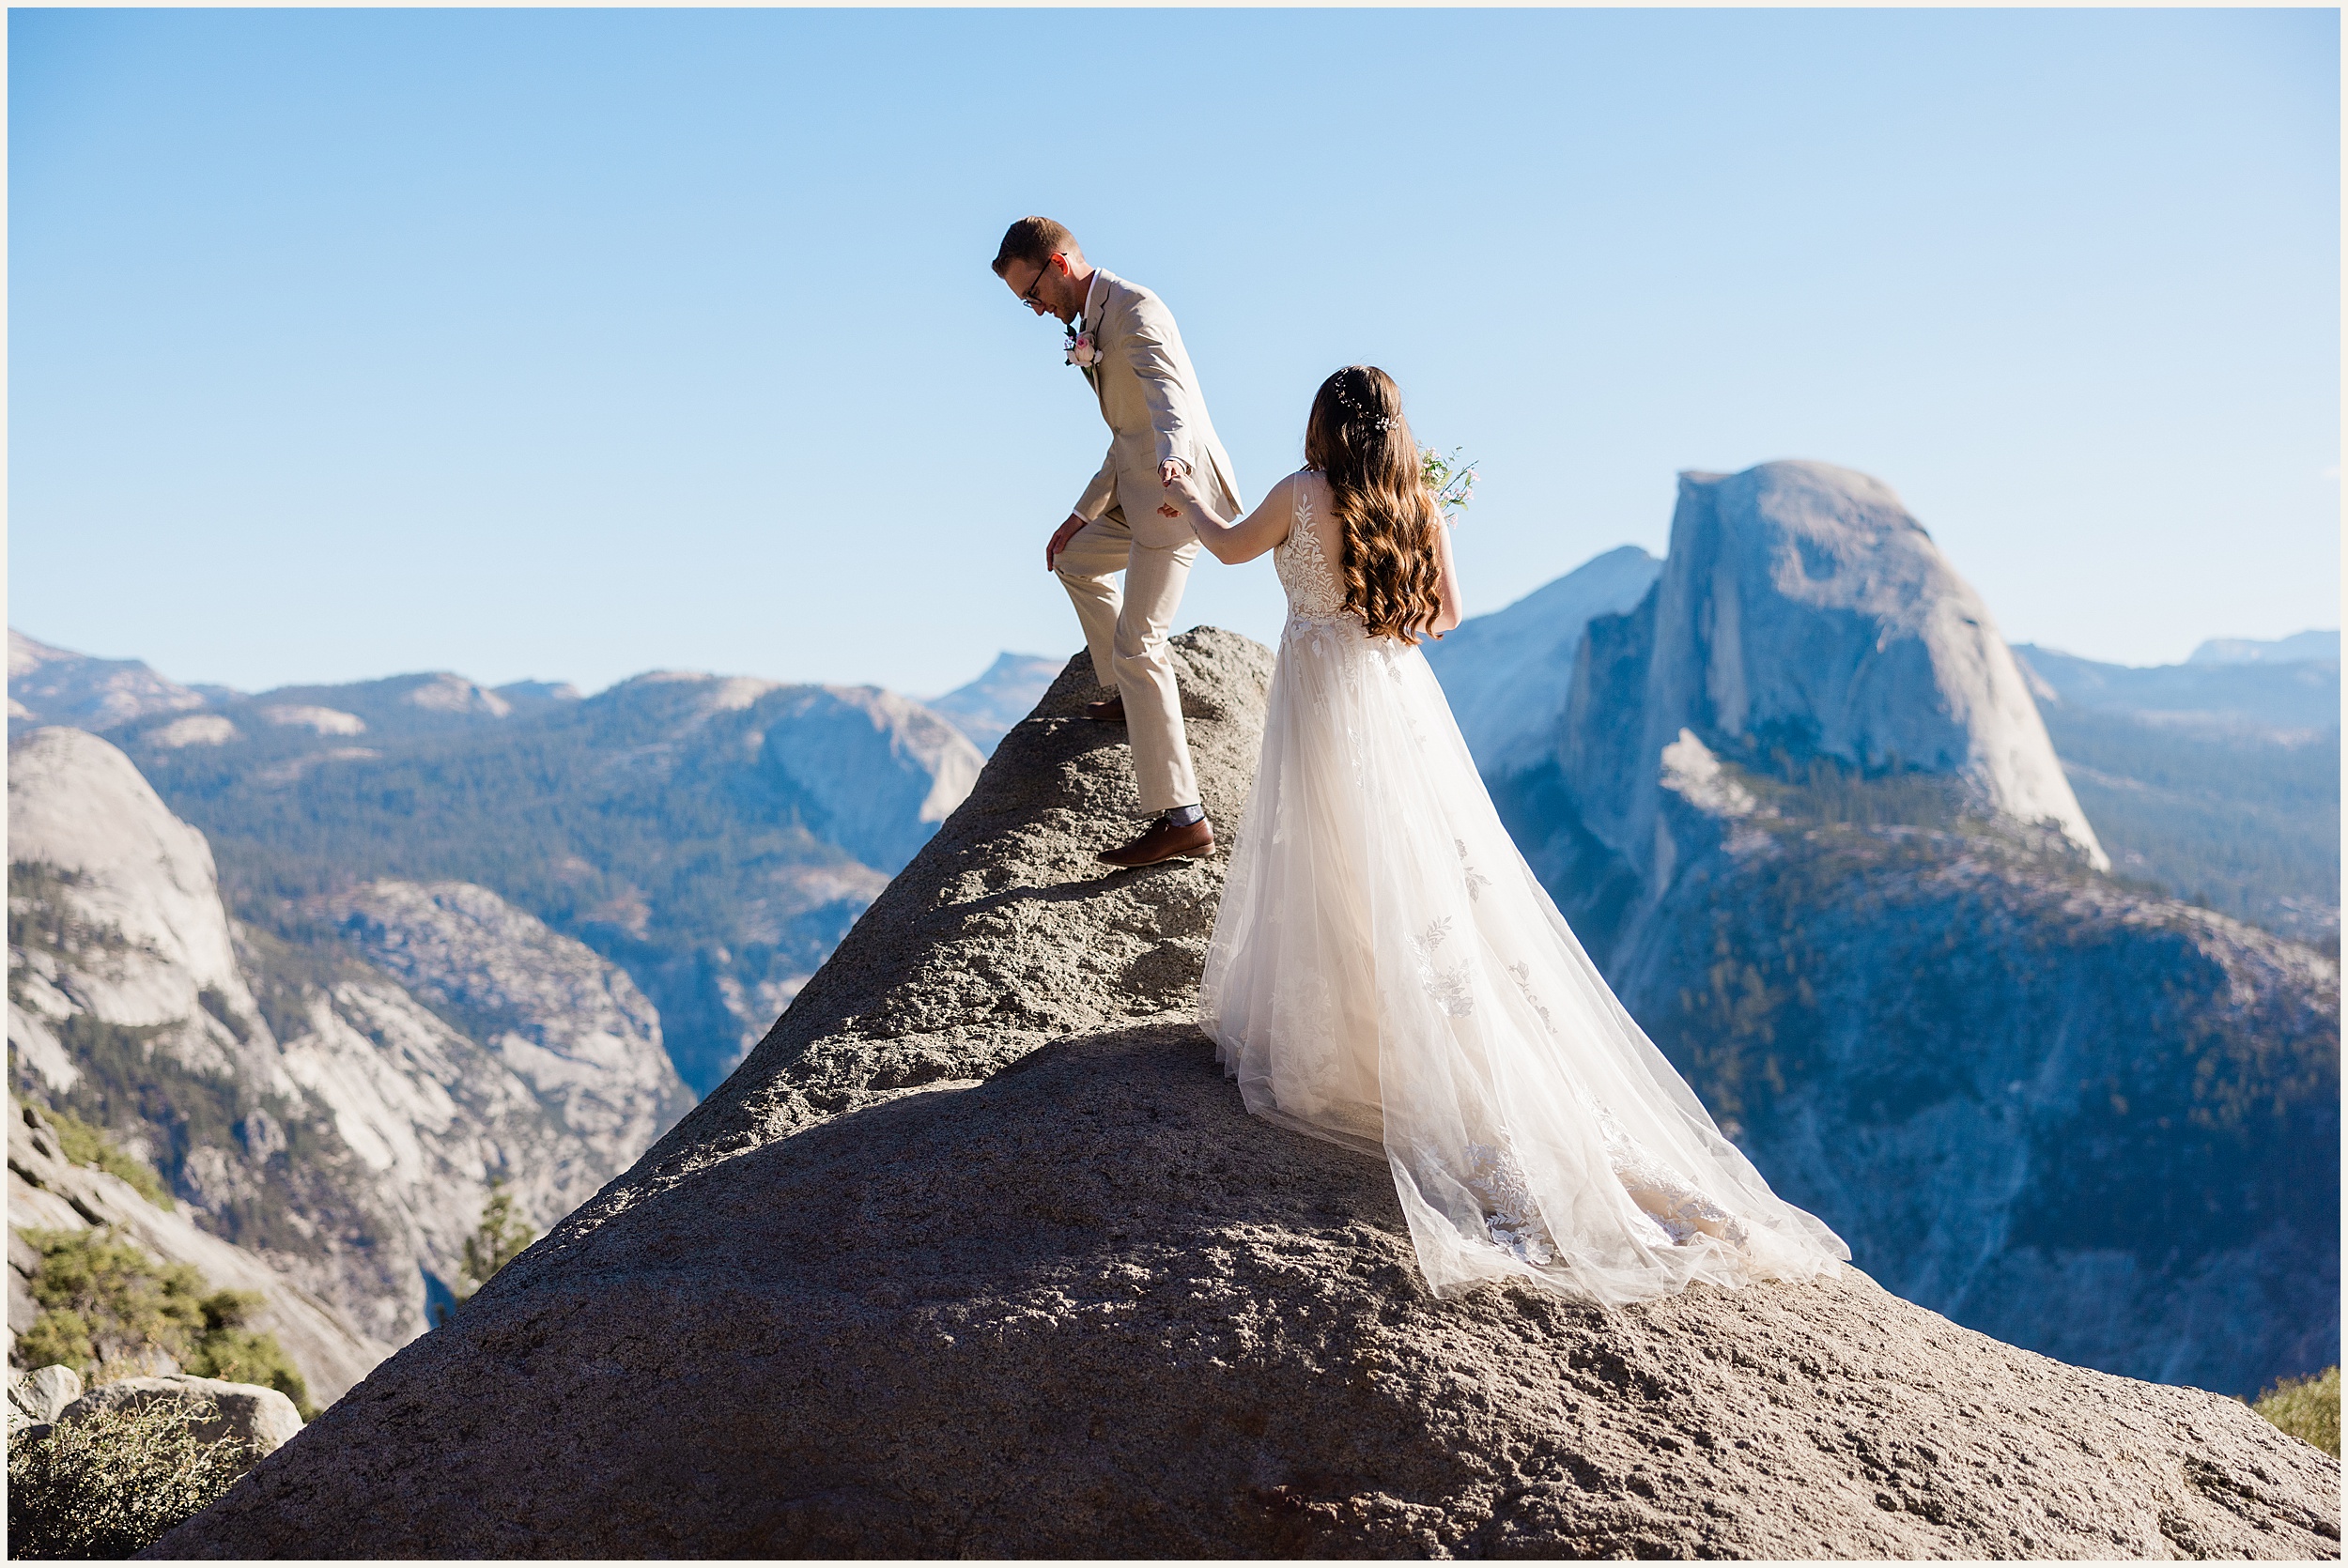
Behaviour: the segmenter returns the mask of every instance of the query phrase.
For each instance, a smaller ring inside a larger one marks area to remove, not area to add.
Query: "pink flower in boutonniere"
[[[1093,333],[1072,333],[1064,347],[1066,362],[1080,368],[1088,368],[1097,364],[1101,358],[1099,347]]]

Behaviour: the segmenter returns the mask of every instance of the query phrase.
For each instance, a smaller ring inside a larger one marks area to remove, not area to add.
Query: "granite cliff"
[[[17,1228],[75,1231],[103,1224],[162,1262],[193,1264],[212,1288],[254,1291],[262,1299],[250,1326],[275,1335],[318,1405],[331,1404],[359,1381],[394,1348],[356,1330],[345,1314],[301,1287],[260,1256],[202,1229],[183,1206],[160,1208],[119,1176],[69,1161],[53,1124],[36,1107],[13,1107],[7,1132],[8,1220],[8,1335],[12,1361],[17,1336],[33,1326],[40,1314],[30,1286],[40,1267],[40,1254],[17,1233]]]
[[[2247,1395],[2339,1359],[2339,971],[2336,958],[2103,874],[2105,853],[2056,758],[2028,682],[1976,596],[1885,485],[1822,463],[1774,463],[1736,476],[1684,475],[1670,554],[1645,597],[1618,614],[1576,609],[1547,664],[1516,672],[1515,711],[1560,716],[1530,735],[1471,728],[1468,736],[1509,829],[1629,1007],[1785,1196],[1827,1218],[1887,1287],[2002,1339],[2107,1370]],[[1476,682],[1460,663],[1483,622],[1436,655],[1446,684]],[[2253,671],[2192,671],[2201,686]]]
[[[1632,610],[1593,620],[1553,752],[1588,831],[1650,881],[1669,882],[1675,851],[1657,760],[1684,731],[1729,760],[1755,765],[1778,756],[1871,776],[1920,776],[1948,780],[1954,798],[1975,812],[2053,828],[2098,868],[2109,864],[2065,779],[2023,677],[1983,605],[1888,487],[1866,476],[1816,462],[1771,462],[1735,475],[1682,474],[1669,550],[1657,583]]]
[[[155,1165],[204,1229],[267,1260],[291,1283],[334,1307],[368,1343],[395,1345],[425,1330],[428,1299],[453,1284],[491,1181],[506,1181],[534,1223],[550,1224],[631,1162],[691,1101],[663,1051],[657,1020],[624,972],[478,886],[379,882],[315,901],[303,917],[351,939],[299,947],[227,915],[205,837],[171,814],[123,752],[97,735],[49,726],[18,736],[9,755],[9,1046],[20,1089],[116,1130],[134,1154]]]
[[[159,1557],[342,1556],[2337,1556],[2339,1466],[2219,1396],[2088,1372],[1997,1342],[1890,1295],[1856,1270],[1831,1284],[1711,1291],[1608,1314],[1513,1286],[1440,1302],[1422,1288],[1384,1166],[1247,1117],[1189,1017],[1223,861],[1104,875],[1089,855],[1124,832],[1132,785],[1119,737],[1074,716],[1091,684],[1073,668],[1000,746],[974,792],[863,917],[738,1070],[639,1161],[493,1281],[447,1328],[409,1347],[150,1554]],[[1235,822],[1258,737],[1269,656],[1245,639],[1205,630],[1177,639],[1184,704],[1210,810]]]

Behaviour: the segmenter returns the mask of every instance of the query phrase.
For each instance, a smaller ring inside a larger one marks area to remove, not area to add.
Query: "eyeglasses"
[[[1037,278],[1017,297],[1020,302],[1037,309],[1049,309],[1047,305],[1035,296],[1035,292],[1049,270],[1051,258],[1047,257],[1040,269]]]

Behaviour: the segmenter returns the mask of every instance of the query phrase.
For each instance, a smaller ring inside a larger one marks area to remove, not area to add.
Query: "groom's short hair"
[[[1006,232],[992,266],[996,276],[1003,277],[1013,260],[1042,268],[1057,254],[1073,253],[1081,256],[1081,251],[1072,232],[1063,224],[1043,216],[1027,216],[1013,223]]]

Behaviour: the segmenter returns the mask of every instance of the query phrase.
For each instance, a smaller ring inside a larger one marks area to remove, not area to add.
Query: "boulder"
[[[54,1422],[64,1409],[83,1395],[84,1388],[80,1376],[70,1366],[53,1364],[27,1373],[10,1368],[8,1381],[8,1424],[11,1431],[23,1424]]]
[[[1825,1284],[1709,1289],[1609,1313],[1514,1284],[1441,1301],[1423,1287],[1385,1165],[1247,1116],[1190,1017],[1224,860],[1104,873],[1089,856],[1124,835],[1134,800],[1122,737],[1075,715],[1091,684],[1078,661],[1000,746],[971,796],[873,907],[742,1068],[634,1167],[209,1509],[150,1547],[152,1557],[463,1556],[2337,1556],[2339,1465],[2223,1397],[2084,1371],[1999,1343],[1896,1299],[1855,1270]],[[1177,639],[1183,699],[1209,810],[1228,829],[1249,781],[1270,659],[1246,640],[1206,629]]]
[[[185,1375],[124,1378],[98,1385],[64,1407],[55,1420],[67,1423],[102,1412],[145,1408],[165,1401],[209,1407],[209,1413],[192,1427],[194,1435],[205,1442],[234,1441],[246,1446],[253,1461],[274,1452],[301,1429],[303,1423],[292,1401],[275,1389]]]

